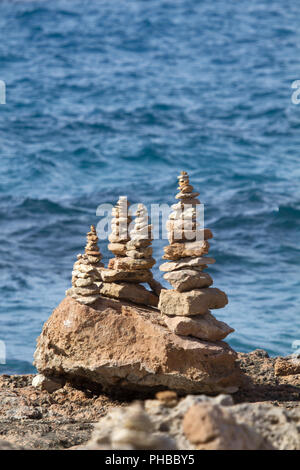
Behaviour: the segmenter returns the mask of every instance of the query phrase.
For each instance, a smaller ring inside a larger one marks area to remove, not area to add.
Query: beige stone
[[[80,278],[73,281],[74,288],[75,287],[84,287],[92,285],[94,281],[92,278],[86,278],[84,279]]]
[[[215,259],[208,257],[195,257],[197,258],[190,257],[192,258],[184,258],[180,260],[172,262],[168,262],[164,263],[160,266],[160,270],[164,272],[168,272],[185,268],[193,268],[215,263]]]
[[[113,232],[109,235],[108,240],[112,243],[119,243],[121,242],[126,243],[129,239],[129,235],[127,234],[121,234],[119,235]]]
[[[163,277],[171,284],[173,288],[180,292],[182,292],[200,288],[208,287],[212,285],[213,281],[211,277],[208,273],[201,272],[191,269],[182,269],[182,270],[167,272]]]
[[[119,299],[126,300],[139,304],[154,306],[158,306],[158,296],[149,291],[143,286],[138,284],[121,282],[123,283],[105,283],[103,282],[100,287],[100,294],[105,296]]]
[[[151,240],[146,238],[134,238],[129,241],[126,246],[128,250],[134,250],[138,248],[147,247],[150,245],[151,245]]]
[[[92,294],[100,292],[95,284],[93,284],[85,287],[73,287],[66,292],[69,292],[70,290],[70,294],[74,294],[78,296],[89,296]],[[68,293],[67,295],[69,295]]]
[[[181,192],[179,193],[175,196],[177,200],[178,199],[184,200],[187,199],[193,199],[199,196],[200,193],[196,192],[190,193],[183,193]]]
[[[161,315],[154,309],[126,304],[117,300],[101,297],[91,307],[82,305],[71,298],[67,296],[54,311],[46,323],[38,340],[34,363],[39,372],[47,376],[58,375],[78,384],[91,382],[95,388],[97,384],[109,392],[125,390],[151,393],[168,389],[176,391],[180,394],[193,393],[220,393],[240,383],[240,372],[236,362],[236,354],[226,343],[220,342],[215,344],[191,338],[178,336],[161,324]]]
[[[300,355],[294,354],[296,355],[289,356],[285,358],[277,358],[275,364],[274,369],[276,377],[277,376],[284,376],[295,375],[300,374]]]
[[[168,232],[171,231],[185,230],[188,231],[192,230],[193,231],[197,229],[198,231],[199,223],[195,222],[195,220],[183,219],[179,219],[177,220],[168,220],[166,223],[166,228]]]
[[[127,250],[126,254],[127,254],[128,257],[136,259],[149,258],[153,255],[152,254],[153,250],[151,246],[143,248],[142,247],[137,250]]]
[[[109,244],[108,245],[108,249],[113,253],[116,255],[126,256],[126,245],[121,243],[111,243]]]
[[[205,229],[192,230],[180,229],[172,229],[172,230],[168,232],[168,240],[170,244],[179,243],[177,242],[183,241],[187,241],[191,242],[196,240],[199,241],[207,240],[213,238],[213,235],[210,229],[205,228]]]
[[[175,243],[164,248],[165,255],[164,253],[163,259],[177,260],[186,257],[198,257],[203,255],[208,254],[209,248],[210,246],[208,241],[197,241],[193,242]]]
[[[192,316],[206,313],[208,311],[206,310],[222,308],[228,303],[227,295],[222,291],[216,288],[206,288],[204,289],[195,289],[188,292],[178,292],[174,290],[162,290],[161,293],[158,307],[163,314],[171,316]]]
[[[245,424],[239,424],[236,420],[234,414],[227,407],[223,407],[206,402],[204,402],[191,407],[183,418],[183,430],[185,435],[192,444],[199,450],[272,450],[273,448],[264,438],[253,429]]]
[[[176,334],[186,336],[192,336],[203,340],[212,341],[218,341],[222,340],[235,330],[225,323],[226,322],[219,321],[209,312],[202,315],[198,315],[191,317],[186,317],[180,316],[170,317],[166,316],[165,321],[169,329]]]
[[[123,258],[119,258],[111,259],[109,262],[108,267],[109,269],[122,270],[137,270],[141,269],[142,270],[151,269],[154,264],[155,264],[155,260],[153,258],[143,259],[134,259],[129,257],[125,257]]]
[[[152,278],[152,274],[149,270],[126,271],[122,271],[107,269],[103,269],[101,272],[102,280],[105,282],[110,282],[121,281],[141,283],[145,283],[149,282]]]

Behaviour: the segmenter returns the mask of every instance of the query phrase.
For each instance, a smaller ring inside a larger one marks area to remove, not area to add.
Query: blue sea
[[[28,373],[34,371],[32,360],[36,340],[44,323],[70,286],[72,265],[85,246],[85,235],[91,223],[97,224],[96,207],[103,203],[115,203],[120,195],[126,195],[132,203],[175,203],[178,171],[187,170],[205,206],[205,222],[214,234],[210,252],[217,262],[208,270],[214,279],[214,285],[228,293],[229,305],[214,312],[218,318],[229,323],[236,331],[228,339],[231,346],[244,353],[262,347],[271,355],[285,355],[293,352],[292,343],[300,339],[300,183],[300,105],[292,103],[292,82],[300,78],[300,47],[299,4],[293,0],[217,0],[213,2],[192,0],[88,0],[17,1],[2,0],[0,6],[0,79],[6,83],[6,104],[0,105],[0,257],[1,273],[0,340],[6,344],[6,364],[0,364],[0,373]],[[156,239],[153,244],[157,263],[154,269],[155,278],[163,280],[158,268],[166,241]],[[110,255],[103,240],[100,245],[106,263]]]

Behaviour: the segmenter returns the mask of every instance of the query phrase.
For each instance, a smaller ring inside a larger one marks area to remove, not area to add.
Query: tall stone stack
[[[210,309],[224,308],[228,301],[226,294],[217,288],[212,288],[213,281],[210,275],[203,270],[216,261],[212,258],[207,256],[209,249],[208,239],[212,238],[212,233],[209,229],[199,228],[196,206],[201,203],[198,199],[199,193],[195,192],[189,181],[189,175],[183,171],[178,178],[179,182],[179,192],[175,197],[180,201],[172,207],[173,211],[170,215],[167,225],[169,245],[165,247],[163,259],[169,260],[160,266],[160,270],[165,273],[163,277],[172,285],[173,289],[161,291],[158,307],[165,316],[165,321],[170,330],[177,334],[185,336],[192,336],[202,340],[211,341],[221,340],[234,330],[225,323],[219,321],[211,314]]]
[[[82,304],[89,305],[94,303],[99,297],[99,288],[98,284],[101,279],[101,270],[104,266],[101,261],[102,257],[98,245],[98,239],[95,227],[93,224],[90,230],[87,234],[87,243],[85,249],[85,253],[77,255],[77,260],[74,264],[72,274],[72,287],[66,291],[66,295],[70,296]]]
[[[110,245],[109,243],[108,248],[112,253],[114,253],[117,258],[126,256],[126,243],[130,240],[129,231],[129,226],[132,220],[131,216],[129,215],[128,210],[130,204],[127,200],[126,196],[120,196],[120,197],[115,207],[113,208],[112,213],[111,229],[112,229],[111,233],[109,236]]]
[[[117,255],[115,250],[113,251],[116,257],[111,259],[108,264],[108,269],[101,270],[102,282],[100,289],[100,294],[106,296],[134,302],[140,304],[153,306],[157,306],[158,302],[158,296],[146,289],[141,283],[148,283],[150,286],[154,281],[151,269],[155,262],[152,256],[151,237],[151,227],[145,219],[146,212],[140,204],[137,209],[135,224],[133,229],[128,236],[127,244],[123,243],[124,249],[119,250]],[[111,250],[111,245],[107,246]]]

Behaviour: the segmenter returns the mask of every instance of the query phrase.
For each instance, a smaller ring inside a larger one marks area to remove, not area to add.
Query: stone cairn
[[[95,302],[99,297],[99,282],[101,279],[101,270],[104,266],[102,262],[101,263],[102,256],[98,247],[98,239],[95,227],[93,224],[90,230],[87,234],[87,243],[85,249],[85,254],[77,254],[77,260],[74,264],[72,274],[72,287],[66,291],[66,295],[70,296],[82,304],[89,305]]]
[[[116,256],[109,261],[108,268],[101,271],[102,281],[100,288],[100,294],[106,296],[123,300],[128,300],[140,304],[153,306],[157,306],[158,302],[158,297],[155,293],[159,293],[161,286],[153,278],[151,270],[156,261],[152,258],[151,235],[151,225],[148,224],[147,212],[143,205],[139,205],[136,214],[135,224],[133,229],[129,234],[129,225],[133,219],[129,216],[128,209],[129,205],[126,198],[123,198],[120,205],[121,197],[117,205],[113,210],[112,232],[108,239],[111,243],[107,246]],[[140,283],[148,283],[153,291],[149,291]]]
[[[165,247],[163,259],[169,260],[160,266],[160,270],[165,273],[163,277],[172,285],[173,289],[161,290],[158,308],[165,317],[165,321],[170,330],[177,334],[185,336],[191,336],[208,341],[217,341],[223,339],[234,330],[225,323],[219,321],[211,314],[210,309],[224,308],[228,301],[226,294],[219,289],[210,287],[214,281],[208,273],[202,271],[215,262],[213,258],[207,257],[209,246],[208,239],[212,238],[212,233],[209,229],[199,228],[197,206],[201,202],[197,199],[199,195],[190,184],[187,172],[181,172],[179,178],[179,192],[175,197],[180,201],[172,206],[173,211],[170,215],[167,226],[169,245]]]

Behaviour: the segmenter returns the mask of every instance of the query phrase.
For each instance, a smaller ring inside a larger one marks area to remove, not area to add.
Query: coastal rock
[[[186,257],[191,257],[193,256],[198,257],[208,253],[209,247],[209,243],[206,241],[194,241],[196,242],[175,243],[165,247],[164,248],[165,255],[164,253],[163,259],[168,259],[173,260],[180,259]]]
[[[284,376],[295,375],[300,374],[300,354],[296,355],[289,356],[285,358],[277,358],[275,364],[274,369],[276,377],[277,376]]]
[[[38,374],[33,378],[32,382],[32,386],[39,389],[44,390],[50,393],[52,393],[61,388],[64,386],[65,382],[63,379],[54,377],[49,378],[41,374]]]
[[[174,229],[174,228],[168,231],[168,240],[170,244],[178,243],[180,241],[187,241],[191,242],[196,240],[199,241],[207,240],[213,238],[213,235],[210,229],[207,228],[195,230],[179,229]]]
[[[111,282],[122,281],[138,283],[148,283],[152,278],[152,274],[149,270],[127,271],[123,271],[108,269],[103,269],[101,272],[102,281],[107,282]]]
[[[167,262],[160,265],[160,270],[164,272],[169,272],[182,269],[189,268],[202,268],[207,265],[215,263],[215,259],[208,257],[197,257],[195,258],[192,257],[188,258],[184,258],[180,260],[172,262]]]
[[[171,316],[192,316],[206,313],[208,311],[206,310],[222,308],[228,303],[227,295],[222,291],[216,288],[207,288],[205,289],[195,289],[188,292],[178,292],[174,290],[162,290],[161,293],[158,307],[163,314]]]
[[[102,283],[99,291],[102,295],[118,299],[128,300],[135,303],[140,304],[154,306],[158,306],[158,296],[149,291],[143,286],[138,284],[122,282],[122,283],[111,283]]]
[[[176,334],[186,336],[192,336],[203,340],[212,341],[218,341],[223,340],[226,336],[234,331],[234,329],[230,327],[225,323],[216,319],[210,312],[204,313],[206,314],[190,317],[183,317],[179,316],[171,317],[166,317],[165,321],[169,329]]]
[[[109,244],[108,245],[108,249],[113,253],[116,255],[126,256],[126,245],[121,243],[111,243]]]
[[[199,450],[273,450],[273,447],[258,433],[252,428],[244,424],[239,424],[236,420],[234,415],[229,408],[212,404],[208,402],[195,405],[190,408],[186,414],[183,421],[183,431],[189,441]]]
[[[151,269],[152,267],[155,263],[155,259],[153,258],[141,259],[135,259],[128,257],[125,257],[121,258],[114,258],[109,261],[108,266],[109,269],[120,270],[128,271],[143,270]]]
[[[181,270],[168,272],[163,276],[173,287],[175,289],[180,292],[183,292],[199,288],[208,287],[212,285],[213,281],[211,277],[208,273],[200,272],[195,270],[189,269],[183,269]]]
[[[38,340],[34,363],[39,372],[46,376],[60,376],[79,384],[92,383],[110,391],[114,390],[118,391],[151,392],[168,389],[176,391],[180,394],[193,393],[205,393],[212,394],[235,390],[240,382],[240,373],[235,361],[236,353],[224,342],[212,343],[175,335],[164,324],[158,311],[148,308],[134,306],[101,296],[93,306],[85,306],[68,297],[59,304],[45,324]]]

